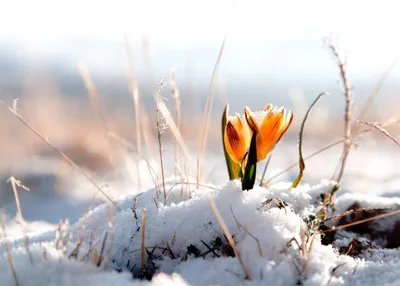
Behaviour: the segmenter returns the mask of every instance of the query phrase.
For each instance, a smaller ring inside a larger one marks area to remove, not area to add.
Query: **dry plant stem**
[[[386,217],[398,214],[399,212],[400,214],[400,208],[399,210],[393,211],[389,213],[382,214],[372,217],[357,221],[342,225],[336,226],[331,227],[331,228],[324,231],[324,233],[338,230],[363,223]]]
[[[0,216],[1,221],[1,225],[4,239],[2,239],[5,250],[6,249],[10,267],[11,269],[14,280],[16,286],[19,286],[19,283],[17,277],[15,263],[12,255],[11,250],[7,242],[6,237],[7,237],[6,230],[6,223],[5,218],[1,213],[1,218]]]
[[[234,214],[232,207],[231,205],[230,208],[233,217],[237,226],[239,232],[242,228],[245,232],[247,234],[255,240],[257,244],[259,255],[260,257],[264,257],[263,256],[261,245],[259,239],[252,234],[239,222]]]
[[[173,69],[170,74],[170,86],[174,101],[175,109],[175,120],[178,130],[180,130],[181,118],[180,101],[180,97],[179,90],[177,89],[175,77],[175,69]],[[175,138],[174,153],[174,159],[175,173],[175,177],[176,177],[178,173],[179,163],[179,145],[176,139]]]
[[[379,125],[379,122],[375,122],[361,121],[361,123],[365,124],[375,129],[384,135],[391,140],[398,146],[400,147],[400,143],[398,139],[397,139],[391,135],[390,135],[388,131],[383,128],[383,127]]]
[[[242,260],[241,255],[238,251],[235,244],[234,240],[233,240],[228,228],[225,223],[215,203],[211,197],[208,198],[208,199],[210,206],[216,217],[230,245],[233,250],[238,261],[244,272],[246,281],[247,280],[251,280],[250,274],[246,267],[245,266]]]
[[[190,153],[181,134],[179,129],[176,124],[170,112],[162,99],[157,99],[158,94],[157,89],[155,86],[154,76],[152,72],[151,65],[151,61],[149,44],[147,40],[143,38],[143,45],[142,45],[146,67],[148,71],[150,79],[150,86],[152,90],[153,96],[156,103],[158,102],[158,109],[161,113],[166,123],[167,124],[179,145],[181,151],[185,162],[188,165],[189,171],[192,171],[192,163]]]
[[[20,182],[13,177],[10,177],[9,179],[12,185],[13,193],[14,191],[15,200],[17,208],[17,215],[19,223],[20,223],[24,241],[24,245],[27,253],[28,254],[30,263],[33,264],[33,258],[29,248],[29,242],[27,234],[26,225],[26,223],[22,214],[22,209],[20,203],[17,187],[17,185],[24,187],[23,185],[19,183]],[[29,191],[29,189],[25,187],[25,190]]]
[[[397,60],[393,62],[383,74],[378,82],[369,96],[368,100],[367,100],[362,109],[357,117],[357,119],[353,126],[352,131],[352,136],[354,137],[358,132],[361,127],[360,123],[364,118],[368,111],[383,85],[389,75],[397,64]]]
[[[142,222],[141,243],[141,268],[142,272],[145,272],[145,239],[146,221],[146,211],[145,207],[142,211]]]
[[[133,69],[132,64],[132,57],[131,48],[128,41],[127,37],[125,35],[125,43],[126,51],[127,55],[128,65],[129,85],[133,100],[134,104],[135,118],[136,136],[137,154],[138,155],[137,170],[138,188],[141,189],[141,182],[139,164],[142,159],[141,130],[140,132],[141,120],[139,104],[139,91],[137,86],[136,79]]]
[[[207,92],[206,103],[203,114],[201,122],[199,143],[198,146],[197,171],[196,179],[199,184],[201,180],[203,163],[208,136],[208,132],[211,116],[211,112],[214,99],[215,95],[215,87],[216,77],[220,64],[224,49],[227,36],[226,34],[223,39],[217,60],[215,64],[214,68],[210,82]]]
[[[156,106],[156,115],[157,133],[159,152],[160,164],[162,180],[162,184],[164,197],[164,203],[166,202],[167,196],[165,185],[165,175],[164,171],[163,154],[161,135],[163,131],[163,128],[161,124],[161,121],[159,113],[159,105],[158,103],[160,99],[161,95],[161,90],[163,86],[163,85],[162,81],[159,86],[159,89],[157,93]]]
[[[190,173],[192,170],[192,162],[189,150],[187,147],[179,130],[175,123],[175,122],[164,102],[161,97],[158,101],[158,109],[162,115],[171,132],[172,132],[178,143],[184,159],[186,165]]]
[[[107,132],[108,132],[107,122],[103,113],[103,112],[99,97],[98,97],[96,89],[92,79],[87,68],[83,65],[78,65],[78,69],[84,82],[85,86],[92,104],[93,113],[98,115],[99,118],[106,133]]]
[[[82,169],[68,157],[68,156],[58,149],[48,141],[45,137],[40,134],[19,115],[14,109],[10,107],[2,101],[0,101],[0,103],[4,105],[17,119],[39,138],[44,142],[51,148],[56,152],[67,162],[72,166],[86,178],[99,192],[103,194],[105,198],[107,198],[119,211],[120,209],[116,203],[98,184]]]
[[[258,186],[263,186],[264,179],[266,174],[267,169],[271,160],[272,154],[269,154],[269,155],[264,168],[260,181],[260,185]]]
[[[350,85],[348,79],[347,75],[346,62],[342,60],[341,55],[340,57],[338,50],[331,39],[328,44],[328,45],[332,53],[335,58],[339,68],[343,86],[344,86],[344,92],[346,103],[344,120],[345,118],[344,145],[341,159],[341,163],[339,171],[335,181],[340,184],[342,177],[344,173],[345,167],[349,153],[352,143],[352,137],[351,139],[352,131],[351,127],[352,121],[351,115],[352,109],[352,93]]]

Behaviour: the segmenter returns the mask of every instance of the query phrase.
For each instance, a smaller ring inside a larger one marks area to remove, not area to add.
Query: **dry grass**
[[[2,242],[6,250],[9,263],[12,273],[14,281],[16,286],[19,286],[19,283],[17,277],[15,263],[14,259],[12,255],[11,249],[8,244],[7,241],[6,225],[6,221],[5,217],[1,214],[0,215],[2,231]]]
[[[220,225],[223,231],[225,236],[234,252],[236,257],[237,258],[239,263],[242,268],[245,275],[245,279],[247,280],[251,280],[251,278],[250,274],[248,270],[244,264],[242,259],[241,254],[237,249],[234,241],[231,234],[222,217],[215,203],[211,197],[209,197],[209,202],[210,206],[216,217],[218,222]]]
[[[30,191],[29,188],[24,185],[18,180],[13,177],[11,177],[7,180],[11,183],[14,194],[16,204],[17,208],[17,215],[18,221],[21,226],[21,228],[24,240],[24,245],[29,258],[30,263],[33,264],[33,258],[29,248],[29,240],[27,234],[26,224],[27,224],[22,214],[22,211],[19,198],[17,186],[26,191]]]

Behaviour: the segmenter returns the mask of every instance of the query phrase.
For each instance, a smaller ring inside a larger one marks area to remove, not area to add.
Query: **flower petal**
[[[246,120],[249,126],[253,132],[257,133],[260,131],[260,127],[254,115],[250,109],[246,106],[244,110]]]
[[[287,117],[285,118],[285,122],[280,131],[280,134],[276,142],[277,144],[280,140],[284,135],[290,126],[293,120],[293,112],[290,110],[289,109]]]

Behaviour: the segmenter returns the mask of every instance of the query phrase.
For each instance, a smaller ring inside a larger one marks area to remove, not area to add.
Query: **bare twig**
[[[342,82],[344,89],[344,93],[346,104],[345,109],[345,113],[344,120],[345,118],[344,145],[341,160],[341,165],[335,180],[339,184],[341,182],[347,160],[352,143],[352,137],[351,139],[352,131],[352,120],[351,116],[352,108],[352,91],[348,80],[346,62],[342,58],[337,49],[331,38],[327,43],[329,48],[335,59],[339,68]]]
[[[234,241],[231,234],[222,217],[215,203],[211,197],[208,198],[212,211],[214,212],[214,213],[227,239],[237,258],[239,263],[243,270],[245,274],[245,279],[247,280],[251,280],[250,274],[244,264],[240,253],[237,249]]]
[[[39,138],[44,142],[57,153],[67,162],[72,166],[80,173],[107,199],[119,210],[120,210],[116,203],[89,175],[75,163],[65,154],[57,148],[44,137],[29,124],[11,107],[2,101],[0,101],[0,104],[4,105],[17,119]]]
[[[398,146],[400,147],[400,143],[398,139],[389,134],[390,133],[386,130],[381,126],[380,126],[379,122],[375,122],[361,121],[361,123],[365,124],[375,129],[384,135],[391,140]]]
[[[368,218],[357,221],[351,222],[343,225],[335,226],[332,227],[324,231],[324,233],[338,230],[363,223],[390,216],[400,213],[400,209],[396,210],[391,212],[378,215]]]

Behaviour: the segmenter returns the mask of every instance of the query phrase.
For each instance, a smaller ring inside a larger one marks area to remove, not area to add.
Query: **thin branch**
[[[106,198],[119,210],[121,210],[120,209],[116,203],[89,175],[75,163],[64,153],[58,149],[48,141],[45,137],[40,134],[29,124],[11,107],[2,101],[0,101],[0,104],[4,105],[16,118],[32,132],[39,138],[44,142],[57,153],[67,162],[72,166],[80,173]]]
[[[400,143],[398,139],[397,139],[391,135],[390,135],[388,131],[386,130],[381,126],[380,126],[379,122],[375,122],[361,121],[361,123],[365,124],[375,129],[384,135],[391,140],[398,146],[400,147]]]
[[[344,172],[349,153],[352,143],[352,119],[351,115],[352,109],[352,91],[348,80],[346,62],[342,58],[332,40],[331,38],[327,43],[329,48],[334,56],[340,71],[341,78],[344,89],[345,103],[346,101],[344,118],[345,120],[344,141],[344,145],[341,159],[341,163],[339,171],[335,181],[340,185]]]

